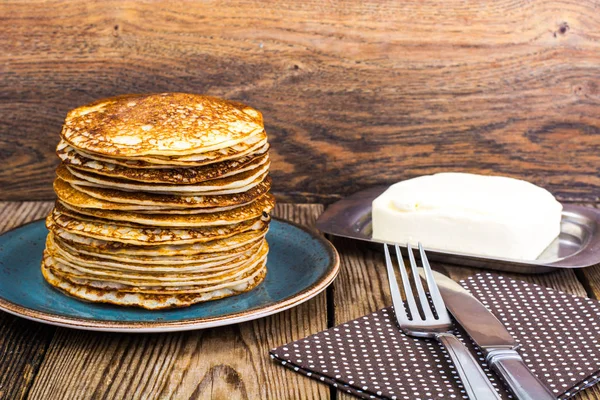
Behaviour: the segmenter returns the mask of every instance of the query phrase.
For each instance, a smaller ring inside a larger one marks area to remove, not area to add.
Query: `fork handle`
[[[469,399],[474,400],[478,400],[501,399],[498,393],[487,377],[481,366],[469,351],[455,335],[448,333],[441,333],[435,336],[439,342],[442,343],[447,350],[456,368]]]

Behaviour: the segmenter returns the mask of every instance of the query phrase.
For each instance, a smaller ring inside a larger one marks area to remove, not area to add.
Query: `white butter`
[[[496,257],[529,260],[535,260],[559,234],[562,206],[549,191],[528,182],[506,177],[477,175],[462,173],[440,173],[403,181],[393,185],[373,201],[373,239],[395,243],[423,244],[425,248]]]

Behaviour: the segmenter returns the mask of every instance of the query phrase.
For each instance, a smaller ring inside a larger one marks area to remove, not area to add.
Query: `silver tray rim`
[[[579,250],[570,255],[550,261],[524,260],[488,257],[426,248],[428,254],[431,259],[464,266],[472,266],[497,270],[522,273],[544,273],[562,269],[586,268],[600,263],[600,209],[563,203],[563,219],[580,220],[586,226],[588,237]],[[367,242],[372,245],[385,243],[383,241],[375,240],[352,228],[358,220],[370,221],[371,209],[371,202],[390,186],[376,186],[355,193],[332,204],[322,213],[316,222],[316,228],[326,234]],[[375,247],[381,251],[380,246]],[[400,245],[404,249],[407,247]]]

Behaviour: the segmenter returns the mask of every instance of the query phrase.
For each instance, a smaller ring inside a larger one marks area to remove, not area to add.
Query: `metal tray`
[[[543,273],[552,271],[558,268],[581,268],[590,266],[600,263],[600,209],[564,204],[562,214],[561,233],[551,244],[537,260],[528,261],[487,257],[429,249],[427,252],[430,259],[455,264],[505,271],[524,273]],[[354,194],[333,204],[321,215],[316,224],[317,228],[327,234],[369,242],[375,249],[382,251],[381,241],[371,239],[372,232],[371,221],[371,205],[373,200],[386,190],[388,186],[378,186]]]

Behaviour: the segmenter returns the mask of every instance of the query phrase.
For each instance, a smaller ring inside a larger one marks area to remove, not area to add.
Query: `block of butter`
[[[419,177],[394,184],[373,201],[372,215],[373,239],[400,244],[421,242],[425,248],[493,257],[527,260],[535,260],[559,234],[562,206],[549,191],[525,181],[506,177],[449,172]]]

